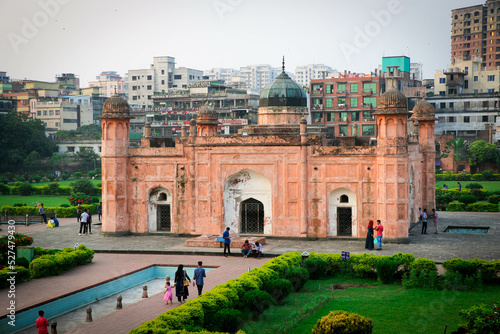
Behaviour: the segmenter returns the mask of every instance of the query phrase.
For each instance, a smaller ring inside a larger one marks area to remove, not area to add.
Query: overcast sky
[[[485,3],[478,0],[267,0],[54,0],[0,0],[0,71],[7,71],[10,78],[54,81],[55,74],[74,73],[80,77],[82,87],[86,87],[101,71],[114,70],[123,76],[129,69],[149,68],[154,56],[174,56],[178,66],[205,70],[215,67],[239,67],[251,64],[270,64],[276,67],[281,67],[281,56],[285,55],[287,71],[294,71],[296,66],[314,63],[322,63],[342,71],[370,72],[380,64],[382,56],[407,55],[414,62],[423,62],[424,78],[432,78],[436,69],[446,68],[450,62],[451,9]]]

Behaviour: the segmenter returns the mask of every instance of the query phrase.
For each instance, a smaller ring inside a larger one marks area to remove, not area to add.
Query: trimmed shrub
[[[293,285],[289,280],[285,279],[274,279],[265,283],[263,287],[264,291],[267,291],[271,296],[273,300],[276,304],[280,304],[293,290]]]
[[[470,193],[470,195],[472,195],[476,197],[479,201],[485,200],[488,194],[488,192],[484,189],[472,189]]]
[[[351,260],[350,260],[353,272],[356,277],[369,278],[377,278],[376,267],[376,263],[381,259],[386,256],[379,256],[363,253],[365,254],[351,254]]]
[[[4,268],[0,270],[0,288],[8,287],[10,284],[10,282],[6,280],[8,279],[12,276],[11,272],[13,271],[17,273],[16,276],[16,281],[14,282],[18,283],[29,280],[30,276],[30,273],[28,269],[22,266],[14,266],[13,270],[9,267],[4,267]]]
[[[498,204],[487,203],[483,202],[476,202],[478,203],[473,203],[466,206],[465,210],[467,211],[476,212],[497,212],[499,211]]]
[[[34,191],[34,190],[31,184],[27,183],[23,183],[18,187],[18,191],[19,195],[23,196],[27,196],[31,195]]]
[[[85,247],[82,243],[75,251],[71,248],[66,248],[59,252],[53,255],[43,255],[33,260],[30,264],[30,274],[32,278],[37,278],[56,275],[80,265],[89,263],[93,260],[94,251]]]
[[[45,190],[45,194],[50,195],[56,195],[60,193],[59,184],[54,182],[53,182],[48,185],[47,184],[47,189]]]
[[[494,176],[493,171],[489,170],[486,170],[482,172],[482,179],[485,181],[490,181],[494,180]]]
[[[73,172],[73,177],[78,180],[79,179],[82,177],[82,173],[80,172],[75,172],[74,174]]]
[[[306,269],[302,268],[293,268],[287,272],[285,276],[285,278],[291,282],[293,287],[295,291],[299,291],[305,284],[309,279],[310,275],[308,271]]]
[[[69,178],[69,174],[62,174],[61,177],[62,180],[67,180]]]
[[[25,258],[23,257],[19,258],[20,257],[16,258],[16,265],[21,266],[27,269],[29,268],[29,261]]]
[[[474,174],[472,175],[471,176],[471,180],[476,181],[481,181],[483,178],[481,174]]]
[[[470,183],[466,185],[465,188],[474,189],[481,189],[484,187],[481,184],[477,183]]]
[[[310,257],[305,261],[304,266],[304,268],[308,271],[310,275],[310,279],[315,280],[317,280],[323,278],[326,272],[326,266],[327,268],[326,262],[322,259],[318,257]]]
[[[225,332],[233,333],[237,331],[242,322],[242,313],[238,310],[230,308],[224,308],[216,312],[215,317],[217,320],[217,324],[218,330]]]
[[[244,294],[243,301],[243,305],[249,308],[253,313],[257,315],[269,308],[272,303],[272,297],[268,292],[255,289],[248,291]]]
[[[334,333],[353,334],[371,334],[373,330],[372,320],[361,316],[360,315],[343,311],[331,311],[328,315],[321,318],[315,325],[312,331],[312,334],[330,334]]]
[[[459,197],[458,201],[465,204],[465,205],[470,204],[477,202],[477,200],[476,196],[472,195],[463,195]]]
[[[73,188],[74,193],[83,193],[87,195],[93,195],[95,192],[94,186],[92,182],[88,179],[79,179],[74,183]]]
[[[394,281],[396,277],[396,273],[398,269],[398,263],[395,261],[389,258],[385,258],[380,260],[376,263],[376,268],[379,281],[380,281],[384,284],[388,284],[393,282]]]
[[[488,197],[488,202],[492,204],[497,204],[497,206],[500,202],[500,195],[496,194],[494,194]]]
[[[3,184],[0,184],[0,193],[3,195],[9,195],[11,190],[11,188],[5,184],[1,183]]]
[[[26,214],[33,215],[39,215],[38,208],[25,206],[19,207],[7,206],[3,206],[0,208],[0,212],[4,213],[7,209],[9,215],[14,215],[25,216]],[[77,216],[76,206],[72,206],[70,207],[45,207],[46,214],[52,212],[56,210],[58,218],[68,218]],[[96,203],[86,205],[82,205],[82,208],[90,210],[90,214],[97,214],[97,208],[98,204]]]
[[[411,269],[415,269],[419,272],[423,272],[428,273],[432,271],[437,271],[437,267],[435,261],[428,259],[418,257],[411,265]]]
[[[449,202],[446,208],[447,211],[465,211],[465,204],[460,202]]]
[[[311,253],[310,256],[319,258],[326,262],[326,269],[325,274],[329,276],[335,276],[341,273],[345,261],[341,259],[341,254],[335,253]]]

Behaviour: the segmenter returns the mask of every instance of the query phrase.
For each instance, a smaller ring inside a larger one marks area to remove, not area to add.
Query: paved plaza
[[[75,218],[60,219],[61,224],[60,228],[48,229],[41,225],[16,226],[16,232],[24,233],[34,237],[34,246],[40,246],[44,248],[57,248],[72,247],[77,243],[82,243],[97,252],[91,264],[75,268],[59,276],[48,277],[20,283],[16,287],[16,301],[17,311],[38,307],[45,302],[76,292],[154,264],[175,266],[182,264],[189,266],[196,266],[197,261],[202,260],[205,266],[213,266],[217,268],[207,273],[205,291],[228,280],[239,276],[250,268],[256,268],[272,257],[291,251],[326,252],[335,253],[346,251],[357,254],[365,253],[364,240],[349,238],[335,238],[327,240],[303,240],[295,238],[267,238],[267,242],[264,246],[264,252],[268,257],[261,259],[243,259],[239,251],[235,249],[232,257],[223,258],[221,248],[205,248],[187,247],[183,244],[188,238],[166,234],[136,235],[124,237],[100,237],[100,225],[92,225],[93,235],[78,236],[78,225]],[[413,254],[417,257],[425,257],[439,262],[458,257],[465,259],[480,258],[488,260],[500,260],[499,235],[500,213],[466,213],[442,212],[440,215],[439,234],[434,234],[433,223],[429,223],[428,234],[424,235],[420,234],[420,225],[412,229],[409,244],[385,243],[382,251],[372,253],[379,255],[390,255],[400,252]],[[161,313],[180,304],[165,305],[162,299],[162,294],[158,294],[129,306],[124,300],[124,308],[71,331],[71,333],[126,333],[145,321],[153,319]],[[442,233],[447,226],[478,227],[489,227],[488,234],[474,234]],[[6,316],[8,298],[0,298],[1,317]],[[7,296],[7,289],[0,289],[0,296]],[[6,234],[8,228],[4,225],[0,233]],[[191,298],[195,297],[195,289],[191,288]],[[97,215],[93,221],[97,221]]]

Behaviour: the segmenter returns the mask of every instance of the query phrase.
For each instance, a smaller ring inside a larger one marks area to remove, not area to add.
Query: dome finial
[[[285,63],[284,56],[283,54],[282,67],[282,72],[285,73]]]

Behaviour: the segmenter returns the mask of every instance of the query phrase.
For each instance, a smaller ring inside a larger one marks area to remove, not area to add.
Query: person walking
[[[382,246],[383,230],[384,229],[383,225],[382,225],[380,220],[377,220],[377,224],[375,228],[375,229],[377,232],[377,237],[378,249],[376,250],[382,250]]]
[[[198,289],[198,296],[202,294],[202,292],[204,284],[204,277],[206,277],[205,269],[202,266],[202,261],[199,261],[198,263],[198,267],[199,268],[195,269],[193,279],[193,287],[196,285]]]
[[[44,207],[44,204],[42,203],[41,202],[40,206],[39,210],[38,210],[41,216],[43,217],[45,224],[47,224],[47,219]]]
[[[231,241],[229,231],[230,231],[230,227],[227,227],[225,232],[223,233],[224,243],[224,256],[226,257],[231,254],[230,249],[230,245]],[[226,249],[227,251],[227,256],[226,253]]]
[[[177,298],[179,302],[180,303],[181,303],[186,300],[188,295],[189,295],[188,287],[190,283],[190,279],[186,272],[183,268],[184,267],[183,265],[179,265],[177,270],[175,273],[174,282],[174,286]]]
[[[370,220],[368,225],[367,238],[366,236],[365,249],[371,250],[370,251],[374,249],[374,230],[373,226],[374,224],[373,220]]]
[[[426,209],[424,209],[422,215],[422,234],[427,234],[427,214]]]
[[[433,215],[433,219],[435,230],[435,234],[438,234],[438,220],[439,218],[438,213],[435,209],[435,208],[432,209]]]
[[[458,183],[458,190],[461,191],[462,187],[461,183],[460,182],[456,182]]]
[[[87,227],[89,235],[90,234],[92,234],[91,229],[92,220],[92,216],[90,212],[90,209],[88,209],[88,215],[86,227]]]
[[[172,288],[170,285],[170,281],[167,280],[165,284],[166,291],[165,292],[163,300],[164,300],[166,305],[167,305],[170,300],[171,305],[173,302]]]
[[[97,208],[98,216],[98,220],[101,221],[102,211],[102,202],[100,202]]]
[[[85,235],[86,231],[86,227],[88,216],[86,208],[81,215],[80,218],[80,228],[79,235],[82,235],[82,229],[83,231],[83,235]]]

